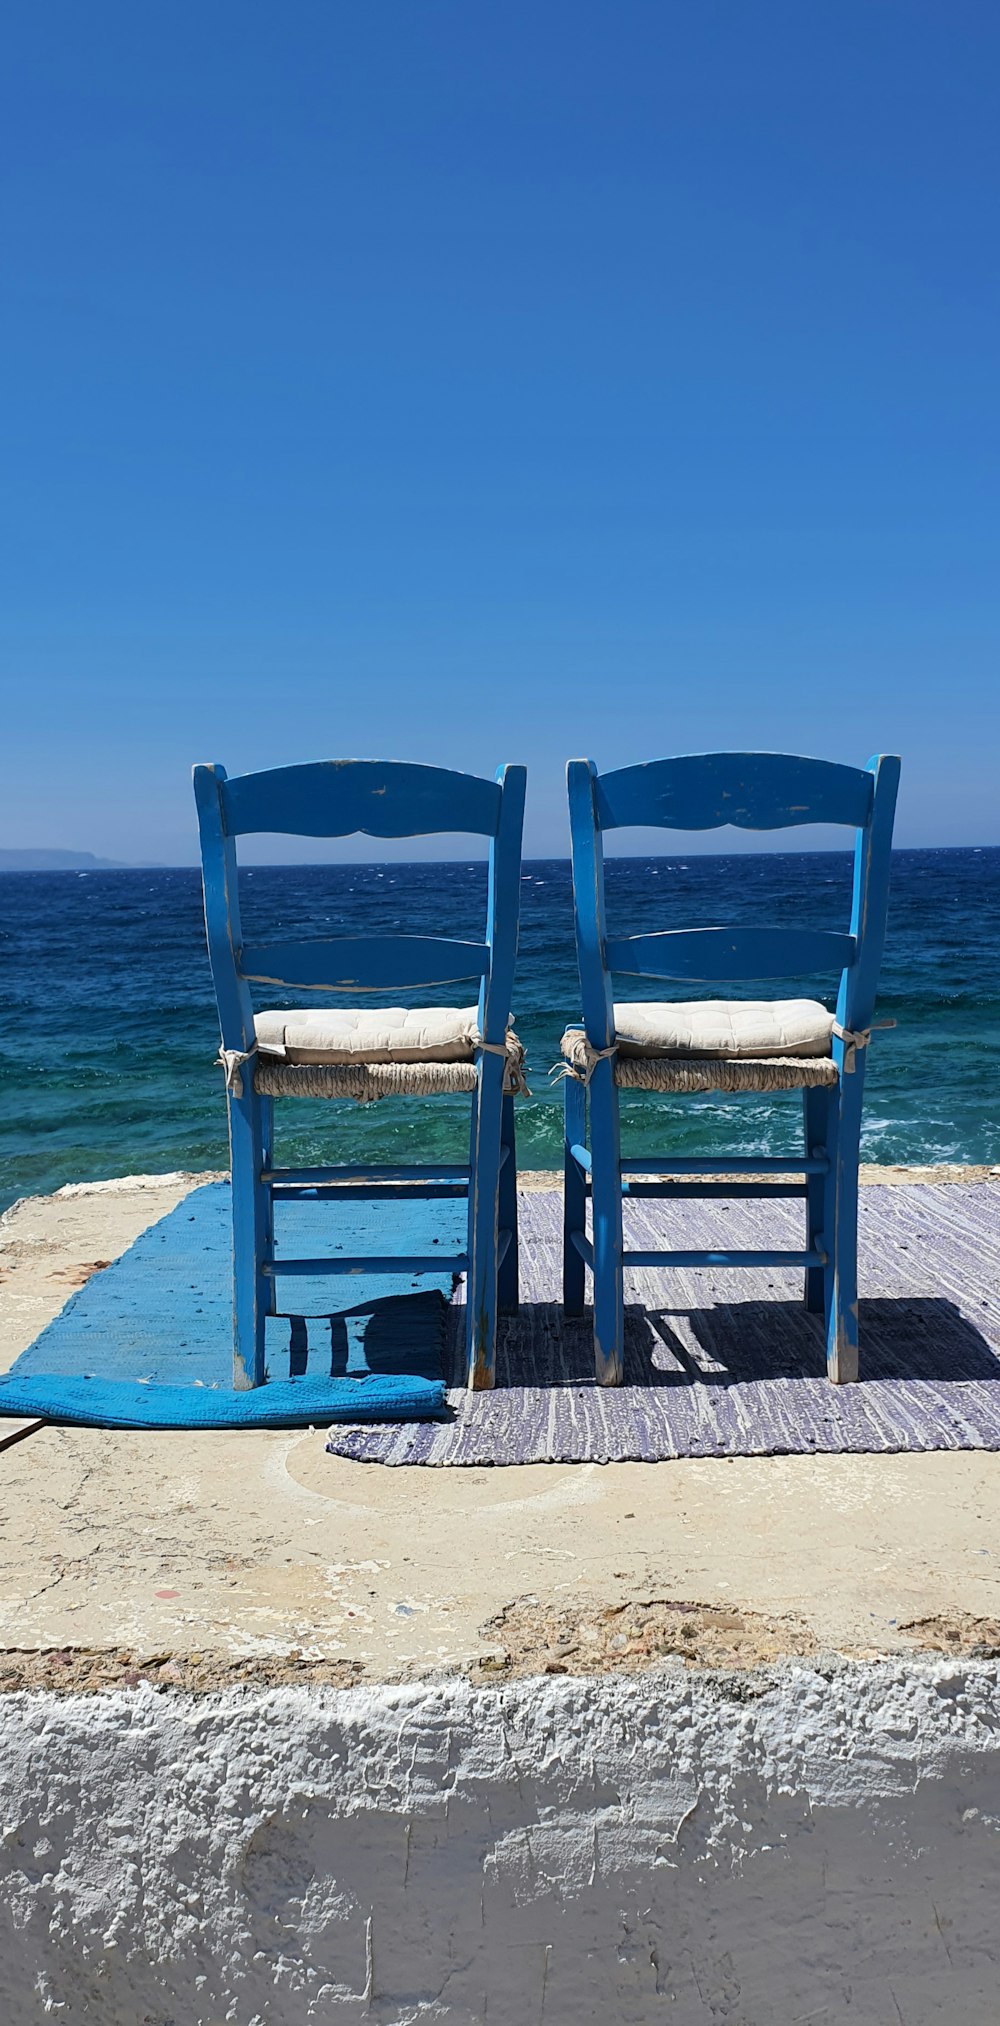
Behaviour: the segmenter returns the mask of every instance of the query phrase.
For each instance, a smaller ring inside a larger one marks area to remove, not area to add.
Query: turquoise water
[[[0,1063],[0,1201],[76,1181],[130,1173],[223,1167],[227,1153],[215,1006],[204,946],[199,874],[178,870],[0,875],[3,1041]],[[878,1015],[898,1020],[897,1031],[876,1037],[869,1059],[864,1154],[871,1161],[1000,1163],[1000,849],[897,852]],[[609,919],[621,931],[750,920],[844,927],[849,906],[850,857],[839,853],[617,859],[607,869]],[[396,928],[479,936],[486,897],[482,864],[431,865],[264,867],[242,874],[244,929],[251,936],[283,926],[294,933],[381,932]],[[519,1106],[519,1163],[526,1167],[554,1167],[560,1160],[559,1095],[547,1082],[562,1026],[579,1012],[567,862],[535,860],[523,869],[521,944],[514,1000],[518,1030],[528,1049],[532,1096]],[[362,1107],[303,1102],[278,1106],[279,1156],[293,1160],[464,1158],[468,1101],[430,1098]],[[653,1099],[637,1094],[624,1100],[626,1142],[636,1151],[764,1153],[797,1143],[799,1097]],[[825,996],[826,980],[802,980],[779,988]],[[655,981],[621,995],[656,997]],[[454,986],[423,1000],[455,998]]]

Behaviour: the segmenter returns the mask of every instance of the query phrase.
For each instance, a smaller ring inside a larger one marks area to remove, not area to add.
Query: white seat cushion
[[[821,1003],[807,999],[760,1001],[713,1000],[690,1002],[615,1004],[614,1018],[620,1056],[679,1056],[724,1058],[730,1060],[796,1056],[817,1057],[831,1054],[834,1017]]]
[[[478,1039],[477,1008],[315,1008],[260,1012],[254,1019],[259,1054],[294,1064],[344,1064],[472,1061]]]

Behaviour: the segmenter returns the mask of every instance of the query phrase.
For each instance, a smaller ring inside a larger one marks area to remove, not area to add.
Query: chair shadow
[[[626,1386],[661,1389],[698,1385],[718,1387],[825,1377],[826,1366],[823,1321],[796,1302],[748,1301],[690,1310],[626,1306],[624,1380]],[[860,1302],[860,1384],[907,1380],[946,1382],[1000,1381],[1000,1352],[952,1302],[938,1298],[878,1299]],[[582,1388],[595,1385],[591,1316],[565,1319],[560,1304],[524,1303],[517,1315],[502,1318],[498,1337],[497,1388]],[[462,1336],[453,1328],[449,1333],[449,1385],[463,1384]]]
[[[441,1291],[429,1290],[389,1296],[328,1316],[277,1316],[271,1326],[277,1329],[277,1341],[268,1345],[268,1366],[275,1377],[343,1378],[369,1375],[417,1377],[440,1380],[450,1310]]]
[[[721,1387],[795,1379],[820,1379],[826,1374],[823,1322],[797,1302],[747,1301],[689,1310],[626,1305],[624,1385],[638,1388]],[[274,1319],[289,1328],[288,1344],[268,1353],[274,1376],[344,1377],[371,1374],[440,1378],[443,1361],[448,1387],[465,1385],[465,1310],[431,1291],[390,1297],[327,1317]],[[860,1382],[913,1381],[950,1382],[1000,1380],[1000,1352],[952,1302],[935,1298],[876,1299],[860,1302]],[[595,1386],[591,1314],[566,1319],[559,1303],[523,1303],[516,1314],[499,1318],[496,1389],[581,1389]]]

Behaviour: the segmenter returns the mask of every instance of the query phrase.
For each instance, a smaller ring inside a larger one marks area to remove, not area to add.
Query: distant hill
[[[53,849],[0,849],[0,872],[113,869],[127,869],[124,862],[99,857],[89,852]]]

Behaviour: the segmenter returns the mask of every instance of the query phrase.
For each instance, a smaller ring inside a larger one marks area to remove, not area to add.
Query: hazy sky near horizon
[[[1000,13],[993,0],[697,0],[552,0],[485,6],[462,0],[302,0],[138,8],[132,0],[38,0],[7,15],[0,82],[3,175],[0,328],[3,731],[0,845],[84,848],[116,858],[182,862],[196,857],[190,762],[221,759],[231,772],[347,753],[421,759],[490,774],[502,759],[529,763],[528,852],[565,851],[564,758],[588,751],[602,768],[674,751],[763,746],[862,762],[877,748],[904,754],[900,844],[1000,843],[1000,315]],[[761,842],[718,832],[688,840],[687,850]],[[332,855],[377,856],[362,839]]]

